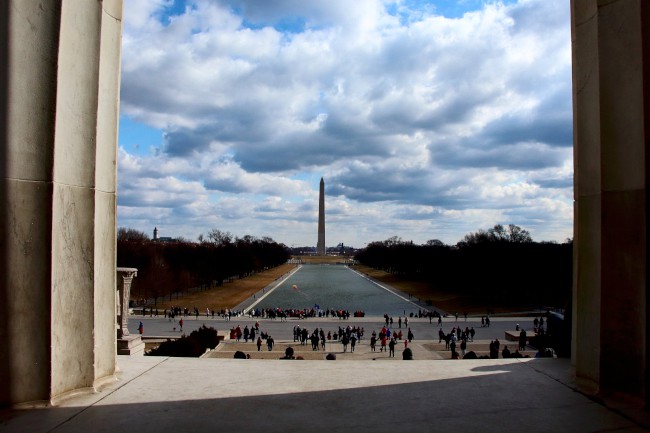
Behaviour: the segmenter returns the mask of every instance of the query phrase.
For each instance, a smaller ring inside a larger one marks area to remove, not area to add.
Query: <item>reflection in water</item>
[[[339,309],[348,310],[352,313],[359,310],[364,311],[366,315],[380,315],[387,314],[395,316],[418,312],[419,307],[398,296],[389,292],[344,266],[340,265],[304,265],[260,302],[255,306],[259,308],[310,309],[317,305],[320,309]]]

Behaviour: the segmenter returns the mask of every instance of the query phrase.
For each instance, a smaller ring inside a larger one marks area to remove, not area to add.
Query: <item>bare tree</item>
[[[513,224],[508,224],[508,237],[509,242],[522,243],[529,243],[533,241],[530,233],[526,230],[520,227]]]
[[[226,245],[231,244],[233,240],[233,236],[230,232],[226,232],[216,229],[211,229],[208,233],[207,237],[209,241],[216,245]]]
[[[142,231],[137,230],[131,228],[119,227],[117,231],[117,241],[130,241],[139,242],[151,240],[150,239],[149,235]]]

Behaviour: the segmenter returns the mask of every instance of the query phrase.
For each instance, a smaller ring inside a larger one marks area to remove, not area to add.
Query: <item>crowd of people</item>
[[[365,327],[348,325],[344,327],[340,326],[335,330],[326,331],[322,328],[316,328],[311,331],[305,327],[298,324],[293,327],[293,342],[305,346],[311,344],[312,351],[326,351],[328,343],[335,342],[341,344],[343,353],[354,353],[357,347],[357,343],[363,339],[365,334]],[[405,336],[401,330],[394,330],[384,325],[378,332],[373,330],[370,340],[370,350],[375,353],[376,345],[380,345],[380,352],[387,352],[390,357],[395,357],[395,351],[398,344],[403,344],[404,349],[402,355],[404,360],[413,360],[413,352],[407,345],[414,340],[414,335],[411,329],[407,328]],[[257,350],[261,352],[264,339],[268,350],[272,352],[274,345],[273,337],[260,330],[259,321],[249,328],[246,324],[243,329],[240,325],[231,328],[229,338],[237,342],[256,342]],[[295,350],[289,346],[291,354],[287,352],[282,359],[299,359],[293,356]]]
[[[437,317],[439,343],[445,342],[445,349],[449,351],[452,359],[491,358],[513,358],[529,356],[521,353],[527,350],[527,345],[535,338],[544,338],[546,322],[544,317],[535,317],[532,324],[532,331],[534,335],[530,337],[525,329],[517,324],[515,328],[519,335],[517,348],[513,351],[506,346],[502,348],[498,338],[491,340],[489,346],[489,354],[478,356],[476,352],[468,349],[468,344],[474,342],[476,332],[473,326],[455,326],[448,332],[443,331],[442,316],[436,312],[421,311],[399,317],[395,320],[391,315],[383,314],[384,324],[378,331],[372,330],[369,341],[369,352],[376,352],[379,345],[379,352],[386,352],[390,358],[395,357],[396,350],[403,344],[403,350],[411,360],[414,352],[407,346],[415,338],[408,322],[414,318],[430,318]],[[352,324],[339,326],[335,329],[327,331],[323,328],[307,329],[301,322],[293,327],[293,342],[304,346],[311,344],[312,351],[326,351],[328,343],[334,342],[341,343],[342,353],[354,353],[359,343],[365,336],[365,328]],[[361,311],[351,312],[343,309],[329,309],[321,310],[316,306],[309,309],[287,309],[273,308],[257,309],[248,313],[252,317],[269,319],[284,318],[310,318],[314,317],[348,319],[352,314],[356,317],[364,317],[365,313]],[[265,346],[268,351],[272,351],[275,344],[273,337],[260,330],[259,320],[252,325],[246,324],[230,327],[229,338],[237,342],[255,343],[259,352]],[[174,306],[163,311],[164,316],[174,323],[174,330],[183,331],[183,317],[194,316],[198,318],[200,313],[198,308],[191,309]],[[208,317],[222,316],[229,320],[233,317],[243,316],[243,312],[225,309],[219,312],[206,308],[204,314]],[[481,327],[490,327],[490,316],[481,316]],[[552,356],[552,352],[542,347],[538,356]],[[158,315],[159,310],[149,309],[149,315]],[[143,326],[141,321],[138,332],[143,333]]]
[[[259,308],[251,309],[248,313],[249,316],[255,318],[262,318],[286,320],[286,318],[298,318],[302,319],[309,318],[330,318],[349,319],[351,316],[356,317],[365,317],[365,312],[361,310],[357,310],[351,313],[349,310],[339,309],[321,309],[317,306],[306,308],[301,309],[297,308],[281,308],[277,307],[271,308]]]

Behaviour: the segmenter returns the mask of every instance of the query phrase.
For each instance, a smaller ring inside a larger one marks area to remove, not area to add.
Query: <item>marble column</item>
[[[0,27],[7,28],[6,72],[3,127],[2,156],[5,166],[0,180],[4,206],[1,225],[2,259],[6,273],[2,289],[3,311],[2,334],[9,349],[0,361],[0,370],[6,385],[0,396],[5,404],[35,401],[50,402],[69,393],[93,388],[114,377],[115,367],[116,151],[121,41],[122,0],[76,1],[9,0]]]
[[[647,162],[650,139],[650,67],[649,60],[650,35],[649,4],[643,0],[575,0],[571,3],[572,15],[575,179],[574,286],[573,319],[573,361],[575,365],[577,382],[586,390],[605,396],[624,394],[642,401],[647,398],[648,339],[647,294]]]
[[[128,317],[130,294],[131,286],[133,278],[137,276],[137,268],[125,268],[119,267],[117,270],[117,291],[118,295],[117,306],[117,317],[118,321],[117,338],[120,338],[131,335],[128,329]]]

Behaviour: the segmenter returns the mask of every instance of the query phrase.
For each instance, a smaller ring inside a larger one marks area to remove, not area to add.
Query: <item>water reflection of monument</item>
[[[324,181],[322,177],[320,181],[319,202],[318,231],[317,255],[326,255],[325,236],[325,214],[324,191]]]

